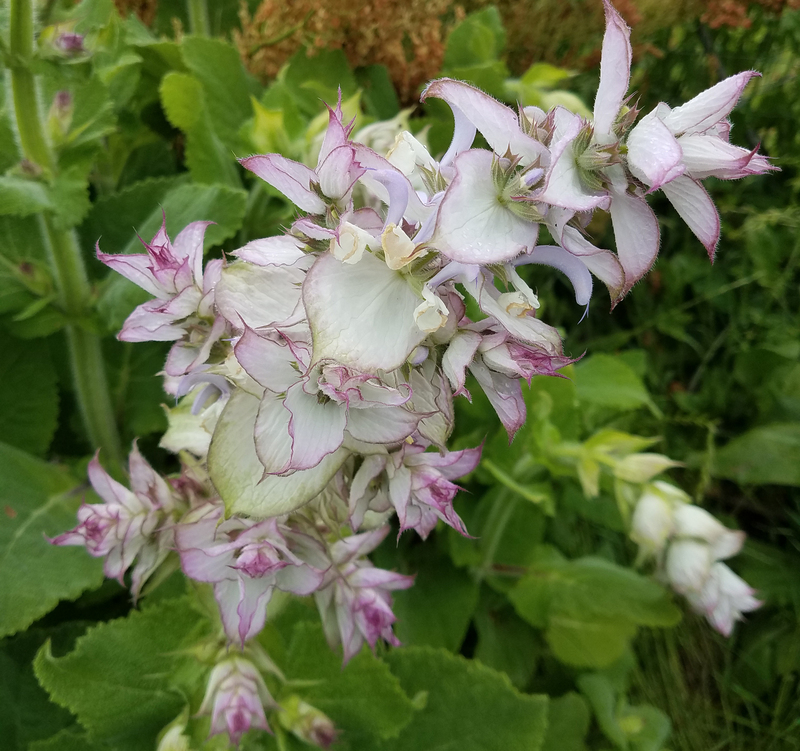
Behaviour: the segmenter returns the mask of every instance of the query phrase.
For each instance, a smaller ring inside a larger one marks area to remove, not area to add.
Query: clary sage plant
[[[222,628],[200,713],[211,715],[211,734],[226,734],[235,745],[249,728],[269,729],[267,714],[277,709],[263,677],[279,670],[257,641],[276,591],[315,598],[326,637],[348,663],[366,644],[400,644],[393,632],[392,591],[413,586],[413,577],[376,567],[368,557],[394,529],[427,537],[440,522],[470,536],[456,509],[457,480],[477,468],[482,447],[448,450],[456,397],[470,398],[467,376],[485,393],[511,438],[527,419],[520,381],[551,375],[570,363],[558,332],[538,316],[539,301],[521,266],[553,266],[570,279],[578,306],[589,306],[595,276],[607,287],[614,307],[653,264],[659,249],[659,225],[646,196],[661,189],[712,257],[721,232],[717,210],[700,181],[709,176],[733,180],[773,169],[763,155],[731,144],[728,116],[754,72],[735,74],[677,109],[662,103],[642,118],[628,92],[631,51],[628,27],[607,0],[600,82],[590,122],[559,105],[547,113],[533,106],[510,109],[467,83],[442,78],[427,85],[421,99],[441,99],[451,108],[456,126],[450,147],[438,161],[412,133],[402,131],[386,154],[353,140],[339,103],[332,109],[314,169],[278,154],[249,156],[240,163],[293,202],[299,215],[283,235],[250,241],[228,260],[203,261],[204,222],[194,222],[171,240],[164,225],[141,254],[110,254],[98,248],[98,259],[154,296],[131,314],[119,335],[123,341],[174,341],[164,367],[166,392],[178,400],[162,445],[181,456],[185,468],[179,477],[161,478],[134,446],[129,462],[130,490],[112,478],[94,458],[88,478],[103,502],[81,506],[78,526],[52,540],[57,545],[84,545],[91,555],[104,558],[106,576],[129,581],[135,599],[174,549],[186,578],[212,587]],[[674,463],[661,455],[633,453],[616,468],[624,479],[645,484],[640,498],[632,500],[631,531],[642,560],[656,559],[656,572],[723,633],[760,604],[753,591],[722,562],[741,550],[744,534],[727,529],[675,487],[652,478]],[[325,748],[337,738],[331,721],[311,705],[280,710],[305,740]],[[617,252],[593,246],[586,229],[595,211],[610,213]],[[162,743],[179,744],[180,722],[163,734]],[[472,147],[478,132],[490,148]]]

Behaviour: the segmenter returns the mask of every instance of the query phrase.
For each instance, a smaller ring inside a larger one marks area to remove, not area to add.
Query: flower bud
[[[184,734],[188,719],[188,706],[174,721],[164,728],[159,737],[158,745],[155,751],[190,751],[190,738]]]
[[[210,736],[227,733],[232,743],[237,746],[243,734],[253,727],[270,732],[264,710],[265,706],[272,708],[276,706],[259,672],[250,661],[238,656],[234,656],[219,663],[212,670],[204,698],[199,711],[200,715],[211,714],[212,718],[210,732]]]
[[[53,44],[56,49],[68,56],[76,56],[86,52],[83,45],[84,35],[72,32],[64,32],[55,37]]]
[[[387,153],[387,160],[405,175],[410,177],[418,164],[426,169],[436,169],[436,164],[425,146],[408,131],[403,131],[396,136],[394,143]]]
[[[72,121],[74,106],[71,94],[67,91],[59,91],[55,95],[48,114],[47,125],[50,136],[55,144],[62,143],[68,132]]]
[[[639,483],[647,482],[660,473],[672,467],[680,466],[680,462],[675,461],[664,455],[652,453],[640,453],[626,456],[617,463],[614,469],[614,474],[617,478],[628,482]]]
[[[633,513],[630,537],[640,546],[641,556],[646,557],[659,554],[664,548],[673,528],[673,506],[662,495],[650,488],[645,491],[640,498]]]
[[[296,696],[292,695],[280,705],[283,711],[278,715],[281,725],[301,740],[327,750],[336,739],[337,731],[331,719],[321,711]]]

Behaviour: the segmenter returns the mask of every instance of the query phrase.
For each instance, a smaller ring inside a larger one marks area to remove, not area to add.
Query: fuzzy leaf
[[[62,599],[75,599],[85,590],[98,587],[103,580],[102,563],[79,548],[56,548],[46,541],[45,535],[54,536],[76,525],[75,514],[80,502],[78,494],[68,494],[79,483],[64,470],[5,444],[0,444],[0,594],[0,636],[20,631],[48,612]]]
[[[187,139],[185,155],[186,162],[195,181],[208,184],[223,183],[231,187],[237,187],[241,185],[234,156],[223,144],[215,132],[207,109],[206,100],[201,83],[193,76],[184,73],[170,72],[162,80],[159,90],[161,101],[168,119],[172,125],[186,133]]]
[[[587,557],[571,561],[550,561],[533,565],[529,574],[520,580],[509,595],[519,615],[533,625],[545,628],[545,637],[557,657],[564,662],[574,665],[600,667],[608,665],[620,657],[640,625],[663,627],[674,626],[680,619],[680,612],[664,588],[639,574],[600,558]]]
[[[34,454],[42,454],[47,450],[56,428],[59,403],[56,374],[46,344],[34,344],[13,338],[0,331],[0,351],[4,352],[0,365],[0,382],[4,385],[0,392],[0,435],[5,436],[10,445]]]
[[[61,658],[53,657],[49,642],[42,647],[33,663],[36,676],[55,702],[73,712],[93,738],[105,740],[121,751],[152,751],[157,733],[181,711],[187,699],[171,684],[178,662],[190,663],[198,673],[193,676],[199,683],[201,679],[195,660],[178,654],[197,629],[205,627],[205,622],[189,605],[185,598],[153,606],[143,611],[132,611],[128,616],[94,627],[78,640],[74,651]]]
[[[308,681],[308,687],[297,690],[304,700],[328,714],[343,734],[337,747],[356,749],[370,748],[377,739],[394,738],[412,720],[413,704],[385,663],[377,659],[368,650],[363,650],[342,669],[340,656],[328,648],[319,625],[306,623],[295,627],[286,662],[286,676],[293,681]]]
[[[608,354],[598,354],[587,358],[575,365],[576,387],[578,399],[589,404],[621,410],[629,410],[648,405],[652,410],[657,410],[641,378],[621,359]]]
[[[487,749],[502,749],[506,751],[539,751],[547,728],[547,696],[522,694],[513,688],[505,675],[473,661],[428,647],[408,647],[390,652],[386,659],[406,692],[413,698],[427,692],[427,701],[423,710],[418,713],[396,741],[386,746],[393,751],[419,751],[423,749],[457,749],[461,751],[483,751]]]
[[[2,175],[0,179],[0,215],[6,215],[27,216],[39,213],[44,210],[51,208],[51,199],[45,186],[41,183],[9,175]]]
[[[713,474],[718,477],[728,478],[743,484],[774,484],[800,486],[800,423],[778,423],[755,428],[735,438],[719,450],[714,458]]]

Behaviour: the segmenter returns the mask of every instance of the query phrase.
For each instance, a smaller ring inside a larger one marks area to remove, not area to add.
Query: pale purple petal
[[[422,93],[421,101],[431,96],[442,99],[454,109],[460,110],[484,137],[497,154],[503,155],[510,150],[512,154],[521,157],[525,166],[539,159],[545,164],[548,158],[546,146],[521,131],[517,113],[478,89],[466,83],[446,78],[442,78],[431,82]],[[466,141],[466,135],[458,134],[459,140]]]
[[[627,161],[632,174],[654,191],[685,172],[683,148],[658,116],[657,110],[653,110],[632,129],[627,139],[628,152]]]
[[[263,470],[268,474],[282,474],[291,468],[292,450],[292,440],[289,430],[289,425],[291,414],[284,406],[283,397],[266,391],[260,403],[254,428],[255,444],[255,451],[263,466]]]
[[[715,251],[720,235],[720,218],[713,201],[703,186],[691,179],[683,176],[662,187],[665,194],[681,217],[706,248],[710,259],[714,260]]]
[[[172,244],[173,253],[177,259],[188,259],[194,281],[198,287],[202,287],[203,273],[203,246],[204,236],[208,226],[216,223],[211,221],[197,221],[189,224],[179,233]]]
[[[442,369],[449,380],[454,390],[454,396],[467,393],[465,389],[466,369],[472,361],[479,346],[482,338],[479,333],[461,329],[450,342],[442,358]]]
[[[295,162],[277,154],[268,154],[249,157],[239,161],[242,165],[279,191],[301,210],[314,214],[324,214],[326,210],[325,204],[319,196],[311,190],[310,185],[318,180],[315,172],[301,163]]]
[[[680,138],[679,142],[684,155],[684,160],[689,174],[693,179],[698,180],[711,176],[723,179],[737,179],[762,170],[749,168],[756,154],[757,149],[750,151],[740,147],[734,146],[714,135],[700,134],[688,134]]]
[[[244,260],[259,266],[291,266],[308,257],[304,250],[305,244],[297,238],[287,235],[274,236],[254,240],[232,253]]]
[[[99,251],[99,240],[96,247],[96,253],[98,260],[157,298],[164,299],[170,296],[156,280],[153,271],[153,259],[147,254],[106,254]]]
[[[660,233],[657,218],[644,199],[626,192],[614,190],[610,211],[618,256],[625,273],[625,284],[623,294],[628,292],[639,279],[643,277],[652,266],[657,256],[660,242]]]
[[[285,339],[276,335],[261,336],[248,326],[235,345],[234,350],[238,362],[253,379],[262,386],[276,393],[284,392],[299,380],[299,373],[295,363],[296,358]]]
[[[371,254],[366,253],[356,265],[344,265],[330,254],[321,255],[307,274],[302,290],[304,304],[313,336],[313,362],[330,359],[366,373],[373,373],[379,370],[391,371],[401,366],[426,336],[416,325],[413,314],[420,301],[418,296],[401,275],[391,270]]]
[[[355,154],[353,147],[349,145],[344,145],[336,148],[328,155],[318,169],[317,173],[321,192],[330,199],[339,200],[346,196],[358,178],[364,173],[364,169],[354,162]]]
[[[254,443],[255,425],[260,403],[259,399],[241,390],[232,393],[219,419],[212,439],[208,458],[209,474],[229,513],[261,518],[289,513],[318,495],[326,486],[350,454],[343,449],[327,457],[315,468],[296,472],[286,477],[264,474],[264,467],[257,456]],[[283,408],[282,400],[277,399],[277,408],[287,419],[278,429],[284,430],[288,457],[288,411]]]
[[[629,84],[631,60],[630,29],[609,0],[604,0],[606,28],[602,46],[600,70],[600,80],[594,106],[594,126],[596,134],[610,134],[613,125],[627,92]]]
[[[728,116],[740,97],[744,88],[753,77],[761,75],[755,71],[744,71],[728,78],[701,93],[685,104],[672,110],[665,116],[664,121],[668,128],[676,135],[680,135],[684,133],[699,133],[707,130]]]
[[[300,285],[304,278],[304,271],[291,267],[260,267],[244,262],[231,265],[225,268],[215,291],[216,304],[219,311],[234,327],[243,328],[243,323],[253,328],[257,328],[285,321],[292,315],[300,301]]]
[[[475,377],[497,413],[509,436],[509,442],[524,423],[526,418],[526,410],[521,391],[520,381],[516,378],[509,378],[501,374],[492,372],[480,360],[475,360],[470,366],[470,370]]]
[[[539,245],[529,254],[523,258],[525,262],[550,266],[564,273],[568,278],[574,289],[576,301],[581,306],[588,305],[591,297],[592,289],[592,281],[591,276],[585,264],[585,259],[576,256],[558,246],[545,246]]]
[[[582,120],[578,115],[573,115],[565,133],[551,150],[552,162],[545,179],[545,186],[536,199],[544,203],[576,211],[590,211],[608,202],[606,192],[597,193],[586,188],[581,181],[573,148],[575,138],[583,125]]]

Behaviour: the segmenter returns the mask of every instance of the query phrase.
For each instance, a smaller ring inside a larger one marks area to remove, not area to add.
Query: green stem
[[[66,330],[72,371],[79,408],[90,440],[95,447],[103,448],[109,468],[116,472],[121,466],[122,453],[107,383],[99,336],[81,327],[91,308],[91,291],[78,242],[73,231],[57,228],[51,215],[40,217],[40,227],[49,251],[51,267],[58,291],[60,303],[69,321]],[[36,81],[30,69],[34,48],[33,0],[10,0],[10,29],[9,50],[12,63],[11,78],[16,125],[24,158],[44,168],[52,178],[56,170],[56,161],[47,141],[39,109]]]
[[[210,36],[210,26],[208,10],[206,0],[188,0],[188,11],[190,32],[195,35],[202,36]]]
[[[29,0],[10,0],[9,37],[9,46],[13,99],[19,137],[24,157],[52,173],[54,165],[53,156],[46,139],[38,107],[38,100],[35,80],[29,66],[33,53],[34,28],[33,19],[33,3]]]

